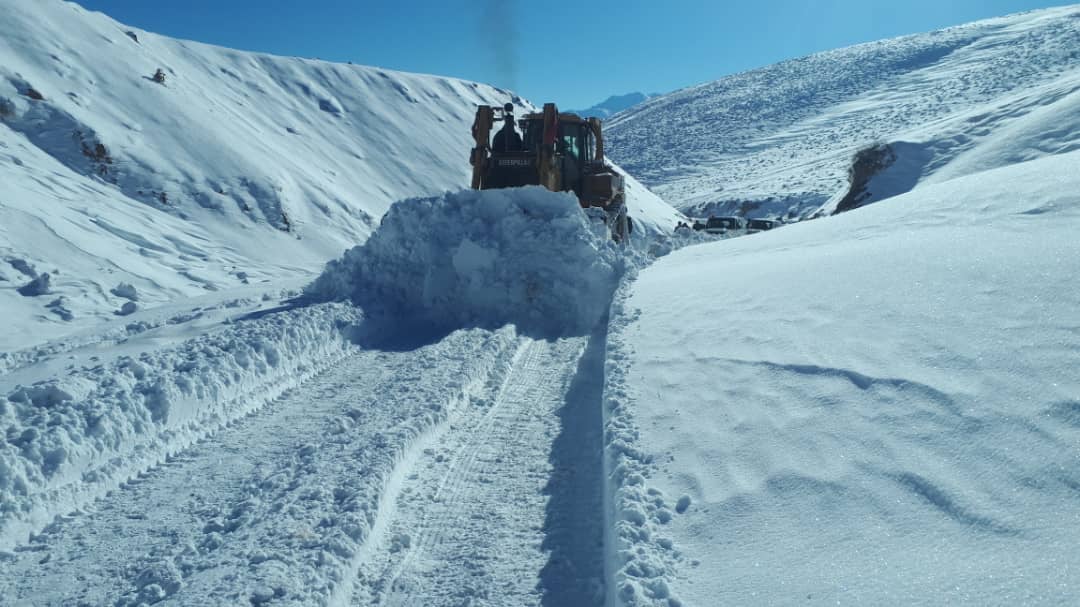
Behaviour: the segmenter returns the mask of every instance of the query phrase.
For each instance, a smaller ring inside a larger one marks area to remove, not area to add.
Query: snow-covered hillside
[[[680,250],[645,270],[622,294],[609,336],[606,396],[611,469],[616,471],[615,527],[623,556],[615,581],[627,604],[667,605],[670,596],[686,605],[797,604],[819,605],[1068,604],[1074,601],[1080,537],[1080,290],[1080,194],[1080,152],[1072,152],[942,182],[842,215]]]
[[[365,239],[393,201],[467,187],[470,128],[476,104],[514,102],[520,109],[533,107],[512,93],[478,83],[307,59],[276,57],[175,40],[125,26],[62,0],[0,0],[0,257],[0,307],[12,322],[0,337],[0,352],[25,349],[99,323],[123,326],[129,312],[175,300],[288,277],[310,278],[330,259]],[[633,181],[632,212],[644,228],[674,223],[678,215]],[[158,68],[165,74],[164,84],[152,80]],[[39,289],[18,290],[37,278]]]
[[[867,145],[898,142],[897,176],[883,189],[883,196],[938,181],[1041,156],[1066,152],[1080,147],[1080,6],[1031,12],[822,53],[750,71],[652,99],[614,118],[607,128],[613,158],[675,206],[692,215],[811,216],[824,206],[830,212],[847,185],[847,174],[854,152]]]
[[[160,38],[56,0],[0,0],[0,306],[7,324],[0,334],[0,605],[343,605],[663,607],[759,604],[1069,604],[1075,600],[1080,534],[1080,306],[1080,181],[1077,137],[1076,9],[1049,10],[818,55],[652,101],[620,118],[610,150],[691,207],[721,186],[773,200],[755,214],[808,213],[840,205],[850,154],[870,138],[896,159],[865,182],[868,207],[753,235],[716,240],[688,230],[667,234],[681,215],[631,177],[626,187],[636,228],[629,246],[616,245],[571,195],[532,188],[464,192],[473,106],[511,95],[484,85],[311,60],[276,58]],[[697,137],[666,140],[678,116]],[[714,156],[708,130],[730,134]],[[741,116],[731,122],[709,118],[708,109]]]
[[[122,283],[134,286],[140,307],[283,276],[310,275],[326,260],[365,238],[394,199],[440,192],[467,183],[469,131],[475,103],[510,101],[511,94],[485,85],[312,60],[273,57],[175,40],[121,25],[103,15],[60,0],[2,0],[0,26],[0,151],[3,277],[0,304],[16,321],[17,330],[4,333],[1,350],[72,330],[59,309],[68,310],[76,324],[85,318],[107,319],[129,299],[109,292]],[[24,299],[14,291],[32,276],[50,272],[50,294]],[[163,85],[150,78],[159,67],[167,75]],[[60,297],[63,306],[45,306]],[[31,88],[44,99],[29,98]]]

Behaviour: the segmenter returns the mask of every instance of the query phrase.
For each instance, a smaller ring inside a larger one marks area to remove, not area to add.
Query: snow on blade
[[[602,224],[597,231],[571,193],[553,193],[537,186],[515,189],[448,193],[440,197],[408,199],[393,205],[370,240],[328,264],[323,274],[307,288],[307,295],[323,300],[350,299],[362,307],[368,316],[420,322],[444,330],[473,326],[490,328],[513,322],[522,332],[556,336],[585,333],[607,313],[611,295],[624,268],[617,245],[611,242]]]

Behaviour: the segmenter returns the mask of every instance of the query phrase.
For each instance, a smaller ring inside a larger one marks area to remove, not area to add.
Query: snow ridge
[[[111,363],[74,370],[64,376],[16,388],[0,399],[0,423],[6,430],[6,439],[0,448],[0,550],[9,549],[56,516],[78,508],[134,475],[147,469],[231,421],[248,414],[347,354],[351,345],[347,329],[359,318],[355,308],[338,304],[326,304],[241,320],[218,332],[196,337],[179,345],[131,357],[124,356]]]
[[[634,404],[626,389],[630,382],[629,365],[633,348],[622,333],[637,320],[637,313],[625,307],[633,282],[628,280],[617,291],[611,307],[605,359],[605,383],[603,392],[605,495],[604,521],[607,558],[605,573],[607,607],[680,607],[683,603],[671,591],[670,583],[681,556],[671,538],[663,534],[663,527],[676,513],[685,511],[688,504],[681,500],[674,504],[657,488],[648,486],[647,479],[656,467],[653,457],[640,448],[634,412]]]

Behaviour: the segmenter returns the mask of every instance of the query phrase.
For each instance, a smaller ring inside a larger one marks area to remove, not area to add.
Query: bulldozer
[[[605,162],[601,121],[597,118],[584,119],[573,113],[560,113],[554,103],[545,103],[542,112],[525,114],[517,123],[523,134],[519,136],[514,128],[513,104],[507,103],[501,110],[485,104],[478,106],[472,130],[475,145],[471,151],[472,179],[471,188],[480,190],[540,185],[552,191],[573,192],[589,218],[605,222],[612,237],[617,242],[626,242],[633,228],[626,211],[624,178]],[[502,120],[504,125],[491,140],[496,119]]]

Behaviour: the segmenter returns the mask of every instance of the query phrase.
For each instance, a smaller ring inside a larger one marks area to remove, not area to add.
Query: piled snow
[[[307,290],[307,295],[320,300],[349,299],[362,307],[367,315],[387,322],[406,319],[447,330],[472,326],[490,328],[513,322],[521,331],[546,336],[586,334],[607,312],[610,300],[625,263],[619,246],[612,242],[603,224],[589,220],[573,194],[550,192],[538,186],[513,189],[448,193],[438,197],[410,199],[395,204],[384,217],[380,227],[367,242],[348,251],[343,258],[329,263],[325,271]]]
[[[1075,149],[1080,145],[1080,114],[1076,110],[1080,80],[1080,8],[1074,6],[1036,11],[812,55],[725,78],[649,100],[612,118],[605,130],[613,158],[668,201],[690,215],[811,216],[845,188],[847,172],[854,151],[874,143],[909,142],[915,155],[907,163],[902,181],[907,188]]]
[[[1079,466],[1080,377],[1075,370],[1080,341],[1080,243],[1074,232],[1080,217],[1078,151],[931,185],[857,211],[764,233],[679,250],[641,272],[617,304],[609,338],[605,403],[608,468],[612,475],[612,585],[627,605],[812,604],[1070,603],[1075,597],[1075,547],[1080,541]]]
[[[7,437],[0,444],[0,550],[11,547],[56,515],[69,512],[227,423],[248,413],[347,354],[350,345],[347,328],[357,319],[355,308],[333,304],[285,311],[240,321],[181,343],[97,364],[73,368],[51,379],[12,387],[0,396],[0,426]]]

